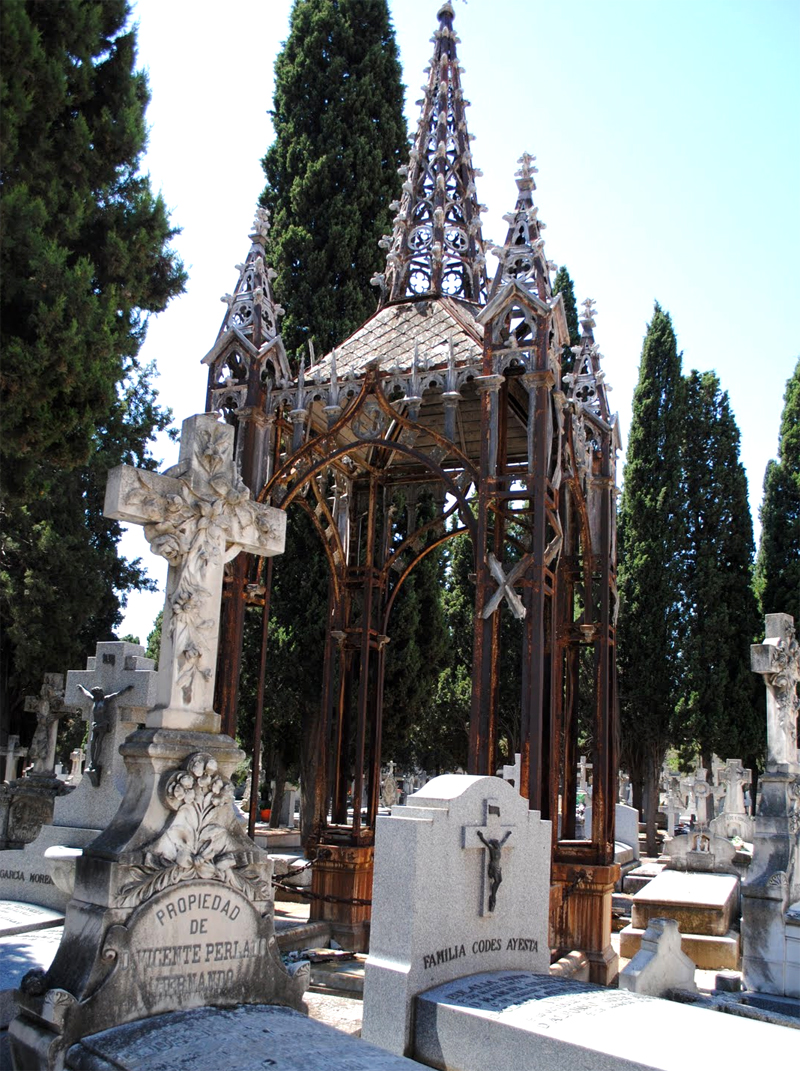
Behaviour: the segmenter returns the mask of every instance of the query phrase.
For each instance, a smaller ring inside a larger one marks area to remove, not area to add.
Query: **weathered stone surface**
[[[417,997],[414,1058],[449,1071],[497,1071],[516,1068],[564,1071],[686,1071],[686,1067],[717,1067],[721,1053],[735,1053],[736,1063],[761,1065],[766,1052],[778,1066],[795,1058],[798,1034],[788,1028],[750,1021],[627,992],[520,972],[493,972],[443,984]],[[685,1044],[663,1043],[666,1031],[671,1038],[688,1040],[690,1055]]]
[[[760,779],[760,794],[753,838],[753,858],[742,893],[743,974],[746,987],[752,991],[800,998],[800,981],[793,935],[792,905],[800,900],[800,766],[797,761],[796,723],[800,705],[797,689],[800,681],[800,652],[791,615],[776,614],[765,617],[765,643],[751,647],[752,670],[763,675],[767,693],[767,727],[768,757],[766,770]]]
[[[697,968],[703,970],[738,969],[741,957],[741,949],[740,934],[735,929],[722,936],[714,936],[698,934],[681,934],[681,951],[691,959]],[[645,929],[628,924],[619,933],[621,957],[631,959],[639,952]]]
[[[405,1071],[421,1067],[416,1062],[395,1056],[333,1028],[285,1008],[248,1006],[227,1010],[209,1008],[155,1017],[87,1037],[69,1051],[66,1066],[72,1071],[218,1071],[222,1068],[234,1068],[238,1071],[258,1071],[268,1068],[280,1071]]]
[[[64,914],[35,904],[11,900],[1,900],[0,905],[0,937],[4,937],[62,925],[64,921]]]
[[[363,1037],[401,1055],[410,1043],[413,997],[430,986],[484,969],[523,969],[546,972],[549,967],[548,916],[549,894],[550,822],[543,822],[514,787],[499,778],[450,775],[435,778],[377,822],[373,915],[369,955],[365,972]]]
[[[17,1009],[15,994],[24,976],[32,969],[46,970],[50,965],[61,940],[62,926],[55,927],[30,931],[0,938],[0,1029],[5,1029],[16,1014]]]
[[[724,936],[731,928],[733,921],[738,917],[739,895],[737,878],[726,875],[688,873],[665,869],[633,898],[631,919],[634,927],[646,928],[650,919],[660,917],[676,919],[682,934],[702,934]]]
[[[642,937],[640,949],[619,975],[619,989],[651,996],[663,996],[670,989],[696,990],[694,978],[695,964],[681,949],[681,935],[675,919],[652,919]]]

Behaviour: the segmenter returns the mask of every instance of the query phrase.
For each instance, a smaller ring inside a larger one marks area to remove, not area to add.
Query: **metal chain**
[[[274,878],[272,883],[275,888],[298,895],[307,899],[311,899],[331,903],[337,903],[348,904],[356,906],[372,906],[372,900],[361,898],[350,898],[338,897],[331,894],[326,894],[316,893],[309,890],[285,884]]]

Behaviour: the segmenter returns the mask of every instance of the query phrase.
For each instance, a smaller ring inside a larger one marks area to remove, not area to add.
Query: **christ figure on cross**
[[[477,830],[477,835],[489,852],[489,860],[487,868],[487,872],[490,884],[490,892],[488,906],[490,912],[495,911],[497,890],[502,881],[501,858],[501,849],[510,836],[512,831],[508,829],[502,839],[494,838],[486,838],[481,831]]]

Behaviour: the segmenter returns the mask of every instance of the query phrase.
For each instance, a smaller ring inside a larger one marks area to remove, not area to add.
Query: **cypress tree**
[[[714,373],[692,371],[686,381],[686,413],[683,463],[686,531],[684,562],[681,697],[678,706],[677,742],[692,752],[699,750],[705,768],[710,769],[713,752],[723,757],[740,756],[751,766],[763,748],[764,722],[756,679],[749,669],[749,647],[758,628],[758,612],[752,586],[753,538],[745,472],[739,457],[739,432],[727,397]]]
[[[268,256],[277,273],[275,291],[287,310],[281,329],[288,352],[295,352],[310,338],[325,353],[373,314],[377,301],[369,279],[382,268],[385,257],[377,243],[391,225],[390,203],[399,196],[401,179],[396,171],[407,155],[407,135],[403,109],[403,89],[397,48],[386,0],[296,0],[291,13],[289,37],[276,61],[276,82],[272,117],[276,135],[262,162],[267,181],[261,201],[270,209],[273,225]]]
[[[553,284],[553,294],[562,294],[569,333],[569,346],[576,346],[580,344],[579,320],[573,282],[566,267],[562,265],[557,272]]]
[[[145,112],[149,97],[145,75],[134,70],[136,34],[125,26],[129,16],[128,0],[63,0],[56,4],[6,0],[0,7],[0,72],[3,235],[0,268],[3,280],[0,316],[3,363],[0,377],[4,415],[2,454],[5,492],[19,491],[38,458],[67,469],[86,462],[95,445],[95,432],[115,405],[116,393],[144,339],[147,313],[160,311],[184,285],[182,267],[167,245],[173,234],[162,199],[153,195],[148,178],[137,174],[146,139]]]
[[[762,613],[790,613],[800,628],[800,358],[792,376],[787,382],[778,445],[778,460],[769,461],[765,474],[763,502],[760,513],[762,532],[756,571],[756,588]]]
[[[126,590],[148,586],[139,565],[116,557],[120,526],[101,517],[107,468],[122,461],[147,465],[147,441],[168,423],[169,415],[157,405],[152,371],[136,363],[149,313],[160,311],[184,287],[185,273],[168,244],[173,234],[163,202],[137,170],[145,144],[146,77],[134,70],[136,33],[128,27],[128,0],[62,0],[51,3],[9,0],[0,5],[0,134],[2,209],[0,332],[3,360],[0,376],[4,423],[0,445],[3,534],[0,546],[0,607],[4,620],[0,703],[10,731],[21,731],[22,696],[40,686],[42,673],[79,667],[98,639],[111,638]]]
[[[648,851],[655,851],[655,819],[659,770],[671,738],[680,670],[681,552],[685,543],[681,478],[681,446],[684,412],[684,387],[676,339],[670,316],[657,303],[645,337],[633,406],[619,515],[619,598],[618,657],[620,708],[620,759],[632,778],[637,806],[643,798],[648,828]]]

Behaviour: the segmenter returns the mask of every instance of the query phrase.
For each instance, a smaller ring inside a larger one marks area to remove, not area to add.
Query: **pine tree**
[[[277,59],[273,119],[276,135],[262,162],[267,182],[261,198],[273,216],[269,260],[277,272],[275,293],[288,310],[281,329],[289,353],[295,352],[309,339],[324,353],[346,337],[376,311],[376,296],[369,279],[383,266],[384,255],[377,244],[392,222],[389,205],[401,192],[397,167],[406,160],[407,142],[400,63],[386,0],[296,0],[290,18],[290,35]]]
[[[183,268],[168,244],[173,234],[164,205],[137,170],[145,144],[146,77],[135,71],[135,31],[128,29],[128,0],[63,0],[53,4],[8,0],[0,6],[0,187],[2,198],[0,332],[3,360],[0,376],[4,422],[0,445],[3,533],[0,548],[0,609],[4,618],[0,702],[11,731],[21,731],[21,696],[40,685],[43,672],[79,667],[98,639],[111,639],[125,591],[148,586],[139,565],[116,557],[120,526],[101,517],[107,468],[122,461],[147,465],[147,442],[170,418],[157,404],[152,372],[136,363],[149,313],[160,311],[184,286]]]
[[[648,849],[654,851],[658,773],[671,738],[680,671],[682,552],[685,543],[681,481],[681,447],[684,412],[684,390],[680,357],[670,316],[657,303],[645,337],[633,406],[619,515],[619,596],[618,657],[620,708],[620,759],[632,778],[637,805],[643,794],[648,826]]]
[[[763,502],[760,513],[762,532],[756,571],[756,588],[762,613],[790,613],[800,628],[800,358],[792,376],[787,383],[778,446],[778,460],[769,461],[765,474]]]
[[[739,432],[727,397],[714,373],[692,371],[686,380],[686,413],[683,461],[686,531],[684,562],[684,602],[680,691],[676,742],[692,753],[699,751],[705,768],[711,769],[712,754],[743,757],[751,766],[763,749],[764,721],[755,678],[749,667],[749,647],[758,629],[758,612],[752,586],[753,538],[745,472],[739,457]]]

